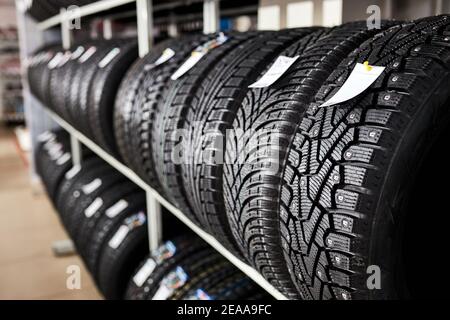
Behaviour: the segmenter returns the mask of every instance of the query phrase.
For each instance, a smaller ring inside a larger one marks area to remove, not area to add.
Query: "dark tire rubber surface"
[[[292,266],[286,264],[283,253],[282,243],[284,210],[279,203],[283,194],[280,188],[280,178],[286,155],[285,149],[293,138],[293,126],[302,118],[305,109],[322,83],[333,71],[336,65],[363,42],[376,34],[380,30],[367,30],[366,22],[355,22],[331,29],[319,31],[304,38],[286,50],[283,54],[292,57],[300,54],[300,57],[286,73],[275,84],[268,88],[250,90],[233,124],[236,136],[228,138],[224,174],[224,188],[229,222],[234,235],[244,254],[248,259],[263,275],[267,279],[290,299],[297,299],[301,297],[291,279]]]
[[[262,72],[283,50],[303,37],[317,30],[317,28],[305,28],[272,32],[266,32],[260,33],[244,42],[228,54],[209,72],[203,78],[202,82],[196,92],[192,93],[196,98],[196,103],[191,106],[187,112],[184,129],[187,129],[187,141],[185,141],[186,161],[181,168],[187,198],[200,223],[223,244],[235,254],[240,255],[240,251],[234,240],[228,223],[223,196],[222,182],[223,168],[224,140],[227,129],[231,128],[235,115],[247,93],[249,85],[256,81]]]
[[[281,204],[286,210],[283,230],[287,262],[294,266],[293,278],[305,298],[314,299],[372,299],[405,297],[403,290],[405,272],[395,262],[402,252],[398,249],[396,236],[400,234],[406,213],[404,207],[411,199],[409,188],[420,164],[438,133],[437,128],[448,125],[448,109],[450,77],[449,16],[437,16],[391,28],[363,45],[335,70],[322,87],[307,110],[307,115],[295,128],[295,140],[287,151],[289,160],[282,177],[282,187],[285,193]],[[345,103],[324,108],[317,108],[320,103],[330,98],[340,85],[341,76],[346,78],[356,62],[364,62],[387,67],[374,85],[357,97]],[[381,290],[367,290],[367,268],[371,265],[380,266],[382,278]],[[434,280],[425,280],[430,285]]]

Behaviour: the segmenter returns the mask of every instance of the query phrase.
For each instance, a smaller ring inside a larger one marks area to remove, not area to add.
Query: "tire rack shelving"
[[[155,249],[160,245],[162,237],[161,216],[161,205],[163,206],[233,264],[275,298],[281,300],[288,299],[270,284],[261,274],[252,267],[242,261],[224,247],[219,241],[196,225],[178,209],[147,184],[129,168],[117,160],[53,112],[44,107],[47,112],[56,123],[70,134],[71,150],[74,165],[78,165],[82,162],[81,155],[81,144],[84,145],[144,190],[146,194],[150,249]],[[138,34],[139,53],[141,57],[148,53],[152,45],[152,0],[102,0],[76,9],[78,19],[84,16],[91,15],[123,5],[135,2]],[[69,19],[75,18],[62,9],[61,13],[38,24],[37,28],[41,31],[60,25],[61,29],[62,46],[67,49],[71,46],[71,33]],[[219,20],[219,0],[204,0],[203,17],[204,33],[211,33],[218,30]]]

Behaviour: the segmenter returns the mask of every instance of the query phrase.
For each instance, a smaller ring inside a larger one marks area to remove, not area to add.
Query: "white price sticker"
[[[296,57],[279,56],[272,65],[269,69],[259,80],[252,84],[247,87],[251,88],[264,88],[270,86],[283,76],[283,75],[292,65],[299,57],[299,55],[295,56]]]
[[[71,154],[69,153],[65,153],[57,159],[56,164],[59,166],[64,164],[71,159]]]
[[[84,53],[85,49],[84,47],[80,46],[73,52],[73,54],[71,56],[71,60],[75,60],[79,58],[80,58],[80,56]]]
[[[126,200],[122,199],[121,199],[112,206],[111,207],[107,209],[105,213],[107,217],[112,218],[113,218],[116,216],[128,207],[128,203]]]
[[[81,63],[83,63],[87,61],[88,59],[92,57],[97,50],[97,49],[94,45],[84,52],[84,53],[79,59],[78,61]]]
[[[103,68],[107,66],[115,57],[119,55],[120,51],[121,51],[120,48],[114,48],[98,63],[99,68]]]
[[[85,209],[84,213],[87,218],[89,218],[93,216],[101,207],[103,205],[103,201],[102,198],[98,197]]]
[[[149,258],[146,262],[141,268],[135,275],[133,278],[134,283],[139,287],[141,287],[150,276],[154,270],[156,266],[156,262],[153,259]]]
[[[166,300],[172,295],[173,291],[173,289],[169,288],[163,284],[164,285],[161,285],[153,297],[152,300]]]
[[[48,63],[48,68],[50,69],[54,69],[60,62],[64,55],[62,52],[58,52]]]
[[[186,73],[192,68],[210,51],[226,42],[228,38],[224,33],[220,33],[216,38],[209,41],[199,46],[192,52],[190,57],[179,67],[171,77],[172,80],[176,80],[182,76]]]
[[[82,191],[86,194],[89,194],[93,192],[99,188],[102,184],[102,180],[100,178],[96,178],[91,182],[87,184],[82,187]]]
[[[108,243],[109,246],[114,249],[117,249],[124,240],[129,232],[130,230],[128,226],[126,225],[121,225],[114,235],[110,240]]]
[[[70,180],[74,178],[81,170],[81,165],[74,165],[70,170],[66,172],[65,176],[66,180]]]
[[[357,63],[351,74],[339,90],[327,101],[318,107],[325,107],[341,103],[349,100],[357,96],[363,92],[373,84],[383,72],[385,69],[385,67],[377,66],[369,66],[368,63],[363,64]]]
[[[152,69],[168,61],[173,57],[175,56],[175,51],[170,48],[168,48],[164,50],[164,51],[158,59],[153,63],[147,65],[143,68],[147,71]]]

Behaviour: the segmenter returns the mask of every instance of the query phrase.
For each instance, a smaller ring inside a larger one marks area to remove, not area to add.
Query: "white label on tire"
[[[84,213],[87,218],[89,218],[93,216],[101,207],[103,204],[103,199],[99,197],[98,197],[85,209]]]
[[[175,51],[170,48],[166,48],[159,58],[153,63],[147,65],[143,68],[147,71],[168,61],[175,55]]]
[[[59,166],[64,164],[71,159],[71,154],[67,152],[68,153],[65,153],[60,157],[57,159],[56,164],[59,165]]]
[[[383,72],[385,69],[385,67],[377,66],[370,66],[366,64],[357,63],[355,67],[348,78],[339,90],[327,101],[318,107],[325,107],[341,103],[349,100],[357,96],[363,92],[373,84]]]
[[[80,56],[84,53],[85,49],[84,47],[80,46],[73,52],[73,53],[71,57],[71,60],[75,60],[79,58],[80,58]]]
[[[210,51],[215,48],[221,45],[229,39],[224,33],[220,33],[216,38],[205,43],[199,46],[192,52],[190,57],[179,67],[171,77],[172,80],[176,80],[182,76],[197,64],[202,58],[204,56]]]
[[[103,68],[107,66],[120,52],[121,51],[120,48],[114,48],[98,63],[98,67],[101,68]]]
[[[263,88],[271,86],[274,83],[286,72],[299,57],[299,55],[293,57],[289,57],[281,55],[275,61],[269,69],[259,80],[252,84],[247,87],[252,88]]]
[[[135,275],[133,278],[133,282],[139,287],[141,287],[150,276],[154,270],[156,266],[156,263],[153,259],[149,258],[146,262]]]
[[[112,218],[113,218],[116,216],[128,207],[128,205],[129,205],[127,201],[123,199],[121,199],[112,206],[111,207],[107,209],[105,213],[107,217]]]
[[[99,188],[102,184],[102,180],[100,178],[96,178],[91,182],[90,183],[83,186],[82,189],[83,192],[88,195],[89,194],[93,192]]]
[[[57,67],[59,68],[65,65],[70,59],[72,55],[73,54],[69,51],[68,51],[66,52],[65,52],[62,58],[58,64]]]
[[[39,138],[37,138],[39,142],[44,142],[49,140],[54,137],[56,136],[51,132],[50,131],[46,131],[42,133],[37,137]]]
[[[81,63],[83,63],[87,61],[97,50],[97,49],[94,45],[87,50],[85,52],[79,59],[78,61]]]
[[[166,287],[168,286],[162,285],[161,285],[153,297],[152,300],[167,300],[168,296],[169,298],[173,292],[173,289]]]
[[[63,53],[61,52],[59,52],[53,57],[54,58],[49,61],[48,66],[49,69],[54,69],[60,62],[63,57]]]
[[[80,171],[81,169],[81,165],[74,165],[70,170],[66,172],[65,176],[66,180],[70,180],[74,178]]]
[[[107,244],[113,249],[117,249],[124,240],[129,232],[130,230],[128,226],[126,225],[121,225],[114,235]]]

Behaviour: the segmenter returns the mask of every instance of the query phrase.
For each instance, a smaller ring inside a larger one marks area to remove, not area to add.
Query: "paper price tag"
[[[168,286],[162,285],[161,285],[153,297],[152,300],[166,300],[170,297],[173,292],[173,289],[166,287]]]
[[[71,159],[71,154],[69,153],[64,153],[63,155],[58,158],[56,162],[59,166],[64,164]]]
[[[168,49],[165,49],[161,56],[153,63],[149,64],[144,67],[144,69],[148,71],[168,61],[173,57],[175,56],[175,51],[170,48],[166,48]]]
[[[80,46],[72,53],[71,58],[71,60],[75,60],[79,58],[80,58],[80,56],[84,53],[85,49],[84,47]]]
[[[100,178],[96,178],[91,182],[87,184],[82,187],[82,191],[86,194],[89,194],[93,192],[97,189],[102,185],[102,181]]]
[[[206,55],[206,52],[193,52],[191,55],[180,67],[171,77],[172,80],[177,80],[195,66],[202,58],[202,57]]]
[[[74,165],[70,170],[66,172],[65,176],[66,180],[70,180],[74,178],[81,170],[81,165]]]
[[[101,68],[103,68],[107,66],[120,52],[121,51],[120,48],[114,48],[98,63],[98,67]]]
[[[150,276],[154,270],[156,266],[156,262],[152,259],[148,259],[144,265],[141,268],[135,275],[133,278],[133,282],[139,287],[141,287]]]
[[[221,33],[216,38],[205,43],[198,47],[192,52],[190,57],[179,67],[171,77],[172,80],[176,80],[182,76],[197,64],[208,52],[217,47],[221,45],[229,39],[225,34]]]
[[[94,46],[93,46],[86,50],[82,56],[78,59],[79,63],[83,63],[87,61],[88,59],[92,57],[97,50],[98,49]]]
[[[123,211],[125,209],[128,207],[128,203],[126,200],[122,199],[121,199],[112,206],[111,207],[107,209],[105,213],[107,217],[112,218],[113,218]]]
[[[318,107],[325,107],[341,103],[349,100],[357,96],[363,92],[373,84],[383,72],[385,69],[385,67],[377,66],[369,66],[366,62],[366,64],[357,63],[355,67],[348,78],[342,86],[336,93],[336,94],[327,101]]]
[[[126,225],[121,225],[114,235],[113,236],[108,243],[109,246],[114,249],[117,249],[124,240],[129,232],[130,230],[128,226]]]
[[[60,62],[64,55],[62,52],[58,52],[48,63],[48,68],[50,69],[54,69]]]
[[[102,198],[97,197],[85,210],[84,213],[87,218],[89,218],[93,216],[101,207],[103,205],[103,201]]]
[[[57,68],[59,68],[63,66],[71,59],[72,53],[70,51],[66,51],[68,52],[65,52],[62,58],[59,63],[58,62]]]
[[[294,57],[279,56],[272,65],[269,69],[259,80],[252,84],[247,87],[251,88],[263,88],[268,87],[277,81],[292,65],[299,57],[298,55]]]

